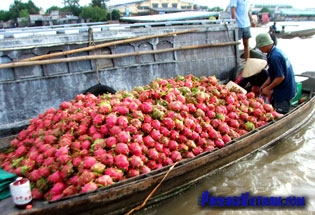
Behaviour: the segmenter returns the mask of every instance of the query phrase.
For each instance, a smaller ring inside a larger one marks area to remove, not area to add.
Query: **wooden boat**
[[[216,170],[231,164],[249,155],[262,147],[265,147],[273,143],[297,129],[304,124],[313,116],[315,111],[314,107],[315,103],[314,92],[314,79],[308,76],[302,76],[307,79],[302,81],[311,88],[305,88],[304,92],[308,95],[308,100],[294,107],[291,112],[279,119],[271,122],[240,137],[228,143],[225,147],[208,152],[203,153],[193,158],[183,160],[173,165],[164,167],[158,170],[119,182],[107,187],[98,189],[93,192],[83,194],[79,194],[55,201],[33,201],[33,209],[25,210],[16,210],[10,197],[0,202],[1,213],[6,214],[44,214],[48,215],[63,214],[121,214],[134,211],[133,209],[139,209],[138,206],[144,203],[148,205],[164,200],[189,188],[199,180]],[[234,49],[228,46],[224,51],[223,58],[230,58],[224,72],[230,72],[230,69],[235,67],[235,63],[239,63],[239,53],[237,48]],[[0,139],[0,148],[4,148],[8,146],[11,136],[7,136]],[[218,39],[223,37],[217,33],[221,29],[216,26],[216,30],[214,34]],[[187,59],[187,53],[180,48],[178,51],[183,52],[188,62],[191,56],[190,54]],[[206,72],[202,71],[199,74],[207,74],[209,67],[205,67]],[[217,56],[214,61],[221,59],[221,55]],[[208,32],[200,32],[208,37]],[[233,29],[230,35],[235,34]],[[218,73],[216,67],[214,73]],[[197,34],[196,38],[202,37]],[[177,50],[166,50],[172,52]],[[104,70],[102,74],[107,74]],[[180,59],[177,65],[180,65]],[[233,47],[237,44],[233,43]]]
[[[287,39],[291,39],[297,37],[303,38],[312,37],[315,33],[315,28],[311,28],[309,29],[300,30],[294,31],[281,31],[277,33],[275,33],[275,36],[278,38]]]
[[[308,100],[294,107],[290,112],[279,119],[271,122],[240,137],[229,142],[225,147],[208,152],[203,153],[193,158],[183,160],[172,166],[167,166],[161,169],[120,182],[108,187],[99,189],[93,192],[84,194],[80,194],[52,202],[34,202],[32,210],[19,210],[15,209],[10,198],[4,200],[0,202],[0,206],[2,213],[9,214],[84,214],[121,214],[132,211],[135,207],[140,205],[145,201],[146,205],[150,205],[168,198],[191,187],[194,184],[207,175],[218,169],[234,163],[259,149],[270,145],[301,127],[304,124],[314,115],[315,109],[314,85],[315,79],[303,74],[299,77],[303,78],[302,84],[305,83],[306,88],[302,90],[309,95]],[[1,144],[8,140],[8,138],[2,139]]]

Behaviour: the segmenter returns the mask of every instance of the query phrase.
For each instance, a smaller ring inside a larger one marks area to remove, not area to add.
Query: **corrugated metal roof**
[[[211,16],[219,16],[219,12],[215,12],[195,11],[188,11],[190,12],[185,12],[171,13],[155,15],[140,16],[126,17],[122,17],[121,19],[122,21],[137,22],[155,22],[174,21],[184,20],[195,19],[203,19],[208,18]]]

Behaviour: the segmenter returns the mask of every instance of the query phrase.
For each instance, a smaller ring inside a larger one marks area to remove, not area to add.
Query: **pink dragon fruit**
[[[123,174],[122,170],[116,168],[110,167],[112,168],[106,168],[105,173],[105,175],[109,175],[113,180],[114,181],[121,181],[123,177],[124,173]]]
[[[132,178],[130,177],[135,177],[140,175],[140,171],[137,169],[132,169],[134,168],[130,169],[129,169],[127,173],[127,177]]]
[[[154,143],[155,143],[154,139],[149,135],[148,135],[144,137],[143,138],[144,144],[148,147],[154,147]]]
[[[155,148],[152,148],[148,149],[148,150],[147,154],[150,159],[157,161],[159,158],[159,153]]]
[[[122,131],[117,135],[117,142],[126,143],[130,142],[131,138],[130,134],[128,133],[130,132]]]
[[[95,180],[96,176],[97,176],[96,173],[92,172],[88,170],[84,170],[80,176],[78,178],[78,184],[79,186],[83,186],[88,183],[94,180]]]
[[[54,184],[50,191],[51,194],[53,195],[57,195],[62,194],[63,190],[67,187],[66,186],[63,182],[58,182]]]
[[[148,166],[144,165],[141,169],[141,171],[140,169],[141,174],[145,174],[151,172],[151,170]]]
[[[109,128],[110,128],[117,124],[118,119],[115,113],[109,113],[111,114],[107,115],[106,120],[106,124],[108,127]]]
[[[58,149],[57,150],[55,154],[56,157],[58,157],[62,155],[70,153],[69,152],[69,147],[67,146],[63,146]]]
[[[54,183],[54,184],[58,182],[62,182],[63,180],[63,179],[60,174],[60,171],[56,171],[52,173],[47,179],[49,182]]]
[[[39,173],[41,177],[46,178],[50,175],[50,171],[48,167],[46,166],[42,166],[38,168]]]
[[[127,128],[127,127],[129,123],[128,118],[125,116],[119,116],[117,121],[119,126],[123,128]]]
[[[28,176],[29,180],[34,181],[36,181],[40,179],[41,177],[40,173],[38,169],[35,169],[29,173]]]
[[[153,108],[152,103],[148,102],[144,102],[140,105],[140,109],[141,109],[143,113],[148,114],[152,112],[153,110]]]
[[[107,138],[106,141],[106,148],[109,149],[116,147],[117,141],[117,139],[115,137],[111,136]]]
[[[134,168],[139,168],[143,166],[144,164],[140,157],[135,155],[132,155],[130,159],[129,157],[130,163],[130,165]]]
[[[110,185],[114,183],[112,178],[108,175],[103,175],[99,176],[97,179],[96,177],[95,183],[99,185],[100,186],[101,186],[105,187]]]
[[[131,142],[133,143],[130,143],[128,147],[129,147],[129,150],[131,154],[139,156],[142,152],[142,150],[139,144],[135,142]]]
[[[98,188],[97,184],[93,182],[88,182],[90,183],[85,184],[82,188],[80,192],[81,193],[91,192],[96,190]]]
[[[95,139],[91,147],[93,150],[98,150],[96,149],[103,148],[101,149],[105,148],[106,144],[106,140],[103,138],[99,138]]]
[[[67,163],[61,167],[60,172],[60,174],[62,178],[66,178],[72,175],[74,171],[73,166],[74,165],[70,162]]]
[[[119,154],[114,157],[115,165],[119,168],[123,170],[127,171],[129,167],[129,162],[127,156],[122,154]]]
[[[172,151],[171,154],[171,160],[172,158],[173,162],[176,162],[182,160],[182,157],[180,152],[178,151]]]
[[[78,184],[79,175],[74,175],[66,181],[67,186],[68,185],[72,185],[76,187]]]
[[[84,167],[85,169],[89,169],[97,162],[96,158],[91,156],[86,156],[88,157],[84,157],[83,162]]]
[[[129,148],[127,144],[125,143],[117,143],[115,150],[115,151],[117,154],[121,154],[128,155],[129,153]]]
[[[42,199],[44,194],[43,193],[39,188],[33,188],[31,191],[32,197],[33,199],[38,200]]]
[[[65,188],[62,193],[63,197],[71,196],[77,194],[78,190],[78,188],[74,185],[70,185],[66,187]]]

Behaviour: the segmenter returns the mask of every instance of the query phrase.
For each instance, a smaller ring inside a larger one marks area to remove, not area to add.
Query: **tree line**
[[[105,0],[91,0],[91,3],[87,6],[81,7],[79,3],[80,0],[63,0],[64,7],[53,6],[49,8],[45,11],[45,14],[49,14],[53,11],[57,10],[61,13],[71,14],[77,16],[81,18],[90,20],[92,22],[99,22],[109,20],[120,20],[120,12],[117,10],[109,11],[106,5]],[[17,22],[17,18],[28,18],[32,14],[39,14],[41,8],[37,7],[31,0],[25,3],[20,0],[15,0],[10,6],[8,11],[0,10],[0,21],[6,22],[10,20]]]

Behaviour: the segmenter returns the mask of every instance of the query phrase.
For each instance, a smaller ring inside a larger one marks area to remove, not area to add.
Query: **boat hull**
[[[274,143],[285,136],[291,133],[309,120],[314,114],[315,96],[308,101],[296,107],[292,111],[281,118],[271,122],[266,125],[254,130],[247,134],[230,142],[223,148],[208,152],[203,153],[194,158],[184,160],[175,165],[173,169],[167,173],[170,165],[163,168],[141,176],[129,179],[91,193],[77,195],[54,202],[35,202],[33,209],[29,210],[19,211],[15,210],[13,204],[7,203],[12,199],[7,199],[1,203],[2,211],[12,214],[44,214],[48,215],[52,214],[122,214],[141,204],[164,177],[167,174],[167,176],[160,186],[148,201],[147,205],[153,204],[174,195],[200,180],[207,175],[211,174],[217,170],[233,163],[247,156],[261,148]]]
[[[282,32],[276,33],[276,37],[278,38],[287,39],[291,39],[296,37],[305,38],[313,36],[315,33],[315,29],[307,29],[303,30],[295,31],[286,32]]]

